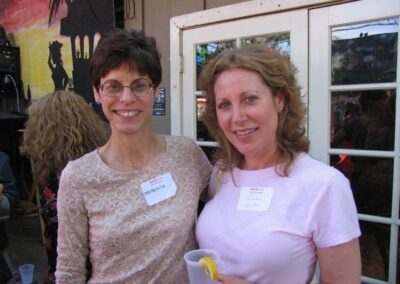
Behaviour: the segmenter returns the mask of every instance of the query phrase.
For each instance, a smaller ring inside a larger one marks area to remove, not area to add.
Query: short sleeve
[[[335,174],[330,179],[326,181],[318,197],[313,205],[311,212],[314,219],[313,228],[313,238],[317,247],[322,248],[338,245],[349,241],[360,236],[361,235],[359,225],[356,208],[349,182],[341,173],[335,170]]]

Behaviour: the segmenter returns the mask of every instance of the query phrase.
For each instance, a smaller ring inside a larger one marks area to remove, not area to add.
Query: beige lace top
[[[59,223],[58,238],[57,283],[68,284],[86,283],[86,258],[89,254],[93,268],[92,275],[87,283],[172,283],[188,283],[186,268],[183,258],[184,253],[196,247],[194,232],[194,225],[200,193],[207,187],[211,166],[202,151],[190,138],[166,136],[167,150],[156,165],[141,170],[130,172],[119,172],[108,167],[101,159],[96,150],[75,161],[69,163],[62,173],[60,183],[58,202],[58,213]],[[152,206],[148,206],[139,184],[169,172],[178,188],[175,195]]]

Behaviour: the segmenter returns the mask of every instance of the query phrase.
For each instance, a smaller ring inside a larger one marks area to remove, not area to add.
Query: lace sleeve
[[[72,169],[67,166],[64,170],[61,176],[57,202],[59,226],[58,229],[58,242],[57,253],[58,251],[56,278],[57,283],[67,284],[69,283],[73,284],[86,283],[86,260],[88,253],[88,217],[81,194],[78,193],[82,186],[76,179]]]
[[[208,188],[208,186],[210,175],[212,168],[212,167],[207,157],[203,151],[198,145],[193,142],[194,144],[193,153],[192,153],[195,160],[195,164],[196,170],[200,173],[201,181],[202,182],[200,190],[202,192]]]

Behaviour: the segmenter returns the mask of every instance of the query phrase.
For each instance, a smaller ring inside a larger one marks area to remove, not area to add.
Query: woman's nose
[[[234,106],[232,109],[232,121],[236,123],[239,123],[245,121],[247,118],[246,112],[244,108],[242,106],[238,105],[239,106]]]
[[[135,101],[137,100],[137,96],[133,93],[130,87],[124,87],[120,96],[120,101],[125,103],[128,102]]]

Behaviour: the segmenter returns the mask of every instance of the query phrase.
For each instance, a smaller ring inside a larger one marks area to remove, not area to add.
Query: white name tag
[[[140,187],[148,205],[150,206],[154,205],[175,195],[176,193],[177,187],[170,173],[167,173],[162,175],[145,182],[141,183]]]
[[[248,211],[266,211],[269,207],[271,203],[273,192],[273,188],[267,187],[241,187],[240,197],[237,206],[237,210]]]

